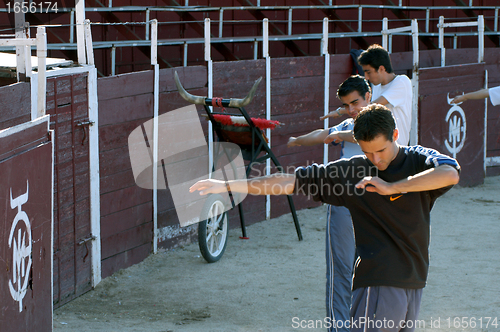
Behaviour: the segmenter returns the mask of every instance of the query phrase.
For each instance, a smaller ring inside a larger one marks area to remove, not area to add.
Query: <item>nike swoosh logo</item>
[[[392,197],[391,195],[390,200],[390,201],[394,201],[403,196],[404,195],[398,195],[400,196]]]

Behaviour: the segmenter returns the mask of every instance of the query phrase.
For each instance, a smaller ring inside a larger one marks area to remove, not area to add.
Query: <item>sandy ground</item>
[[[324,293],[325,285],[324,249],[326,208],[320,208],[298,211],[304,239],[299,243],[289,214],[248,227],[249,240],[239,240],[240,229],[231,230],[226,251],[220,262],[208,265],[200,255],[197,243],[178,249],[152,255],[143,262],[106,278],[93,290],[55,311],[53,328],[57,331],[170,331],[232,331],[326,331],[320,328],[294,328],[297,321],[309,326],[311,320],[323,320],[325,313]],[[500,331],[500,283],[498,278],[500,267],[500,177],[486,178],[484,185],[473,188],[455,188],[438,200],[432,214],[431,263],[427,286],[424,290],[420,318],[425,323],[416,331]]]

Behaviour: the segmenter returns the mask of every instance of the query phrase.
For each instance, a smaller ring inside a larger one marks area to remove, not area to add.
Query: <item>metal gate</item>
[[[52,331],[52,282],[51,278],[52,264],[51,236],[52,228],[52,146],[48,128],[48,116],[7,129],[0,133],[0,201],[3,202],[0,206],[0,297],[2,305],[0,312],[0,328],[1,332],[18,331]]]
[[[89,164],[89,137],[88,128],[91,124],[88,117],[88,109],[87,74],[74,75],[52,78],[47,80],[47,113],[51,115],[51,127],[55,132],[54,173],[55,177],[54,190],[54,289],[53,300],[56,307],[69,301],[91,289],[91,247],[93,238],[91,234],[90,223],[90,187]]]
[[[433,68],[419,69],[419,143],[424,146],[434,148],[441,152],[457,158],[462,168],[460,179],[460,185],[471,186],[482,184],[485,176],[484,164],[486,151],[485,146],[485,100],[470,100],[460,105],[451,105],[450,100],[456,95],[481,89],[484,85],[485,79],[485,71],[484,64],[468,64]]]

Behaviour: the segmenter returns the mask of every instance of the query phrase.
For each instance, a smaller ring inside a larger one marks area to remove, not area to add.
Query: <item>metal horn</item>
[[[186,101],[196,104],[206,105],[207,101],[211,103],[210,99],[205,97],[197,96],[191,94],[186,91],[183,87],[179,80],[177,72],[174,72],[174,77],[179,93]],[[225,106],[234,107],[236,108],[245,106],[249,104],[253,98],[256,92],[258,86],[262,79],[261,76],[254,84],[250,91],[245,98],[242,99],[230,98],[229,103]]]
[[[177,72],[175,70],[174,76],[175,82],[180,95],[187,101],[192,103],[195,104],[205,105],[205,97],[197,96],[193,95],[189,93],[185,90],[180,82]]]

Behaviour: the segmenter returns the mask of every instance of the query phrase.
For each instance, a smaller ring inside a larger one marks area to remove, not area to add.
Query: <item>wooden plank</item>
[[[174,77],[174,72],[177,72],[181,83],[186,90],[205,88],[207,84],[207,68],[204,66],[189,66],[187,67],[181,67],[161,69],[160,72],[160,84],[159,82],[160,93],[171,92],[177,93],[177,88],[175,84]]]
[[[113,174],[105,176],[101,175],[100,178],[100,190],[101,194],[103,194],[118,190],[119,189],[130,187],[136,184],[135,182],[131,168],[130,168],[123,171]]]
[[[118,254],[114,256],[102,260],[102,277],[105,278],[111,275],[118,270],[123,269],[140,262],[146,258],[150,254],[151,250],[151,245],[152,244],[148,243]]]
[[[152,199],[152,195],[150,190],[143,189],[136,186],[131,187],[118,190],[117,191],[101,195],[101,218],[109,214],[123,210],[143,203],[148,202]]]
[[[273,80],[278,79],[283,79],[313,76],[324,76],[324,57],[320,56],[309,56],[305,57],[281,58],[271,58],[271,76]]]
[[[121,123],[99,126],[99,151],[102,152],[126,146],[128,146],[128,137],[132,131],[138,127],[145,122],[150,119],[146,117],[125,122]]]
[[[99,101],[99,126],[103,126],[111,124],[126,122],[149,117],[150,119],[153,115],[153,93],[148,94],[133,95],[117,99],[112,99]]]
[[[147,202],[142,204],[101,217],[101,237],[106,238],[118,233],[141,225],[152,221],[152,202]]]
[[[134,248],[142,245],[147,244],[151,245],[152,233],[152,223],[147,223],[141,225],[119,233],[116,233],[108,237],[102,239],[102,252],[101,256],[104,261],[107,258],[121,253]]]
[[[0,105],[2,105],[2,110],[0,113],[0,130],[31,120],[31,92],[30,83],[22,82],[6,86],[0,88]]]
[[[116,149],[104,151],[100,153],[100,170],[101,176],[107,176],[121,172],[131,168],[131,164],[129,154],[128,146],[124,146]]]
[[[99,78],[97,82],[98,96],[98,101],[100,105],[103,101],[145,94],[152,94],[154,89],[153,82],[154,75],[152,70],[129,73],[108,77]]]

